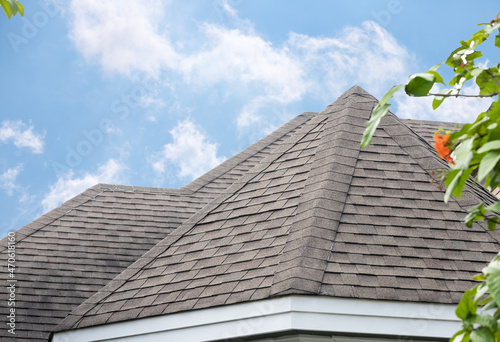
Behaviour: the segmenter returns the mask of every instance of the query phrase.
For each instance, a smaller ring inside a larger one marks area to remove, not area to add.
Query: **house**
[[[465,228],[463,221],[467,208],[481,200],[491,203],[497,199],[479,186],[468,183],[461,198],[443,204],[443,191],[429,181],[434,177],[432,171],[447,168],[429,145],[437,128],[452,124],[399,119],[392,114],[383,119],[370,147],[360,150],[361,135],[377,99],[355,85],[320,113],[303,113],[274,132],[181,189],[163,189],[98,184],[32,222],[16,232],[15,338],[8,332],[9,308],[2,304],[2,340],[71,342],[88,341],[274,341],[287,342],[432,340],[445,341],[461,326],[453,312],[464,291],[473,286],[472,278],[500,251],[499,235],[478,223],[473,229]],[[6,237],[0,242],[4,255],[9,241]],[[4,276],[2,288],[10,285]]]

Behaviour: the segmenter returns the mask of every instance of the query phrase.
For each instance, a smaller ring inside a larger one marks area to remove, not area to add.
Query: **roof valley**
[[[295,220],[290,229],[287,243],[276,272],[271,290],[271,296],[285,295],[291,293],[319,294],[321,290],[321,285],[334,243],[337,230],[344,208],[360,150],[360,143],[364,128],[364,124],[369,118],[376,101],[372,96],[365,97],[364,91],[357,87],[353,88],[327,108],[321,115],[326,116],[327,120],[322,132],[321,143],[317,148],[314,160],[297,209]]]

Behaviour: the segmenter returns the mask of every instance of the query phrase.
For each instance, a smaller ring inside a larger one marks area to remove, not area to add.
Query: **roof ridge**
[[[125,185],[117,184],[97,183],[96,187],[113,191],[131,191],[135,193],[143,192],[146,193],[150,193],[154,192],[159,193],[166,193],[170,192],[173,194],[192,194],[191,191],[184,193],[180,189],[176,188],[151,187]]]
[[[435,125],[436,124],[442,124],[440,123],[447,124],[454,124],[463,125],[463,123],[456,122],[450,121],[424,120],[420,119],[406,118],[399,118],[399,117],[397,118],[403,122],[410,122],[431,124]],[[395,114],[390,113],[393,115]]]
[[[340,219],[344,209],[346,200],[360,151],[360,144],[365,125],[376,103],[372,96],[368,97],[366,92],[358,87],[354,87],[329,106],[322,113],[327,119],[322,131],[321,143],[317,148],[314,160],[299,203],[295,217],[290,230],[287,243],[273,280],[271,295],[275,296],[293,293],[305,293],[318,294],[321,288],[322,281],[335,238]],[[319,261],[323,267],[317,267]],[[315,264],[315,268],[308,267]]]

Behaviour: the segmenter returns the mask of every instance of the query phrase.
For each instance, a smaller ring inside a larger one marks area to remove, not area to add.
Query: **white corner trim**
[[[399,302],[294,295],[278,298],[197,310],[79,329],[56,333],[53,342],[88,342],[92,341],[127,342],[172,341],[195,342],[233,338],[295,330],[330,332],[340,334],[346,333],[394,336],[409,336],[431,338],[449,338],[460,329],[460,322],[455,316],[455,305]]]

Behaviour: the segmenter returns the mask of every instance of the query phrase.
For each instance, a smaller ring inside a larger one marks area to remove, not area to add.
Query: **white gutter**
[[[265,300],[171,314],[61,332],[54,334],[53,342],[84,342],[97,341],[130,342],[171,341],[194,342],[220,340],[296,330],[326,332],[334,334],[367,334],[375,336],[380,335],[399,337],[408,336],[430,338],[449,338],[460,329],[460,321],[454,316],[455,305],[399,302],[294,295]]]

